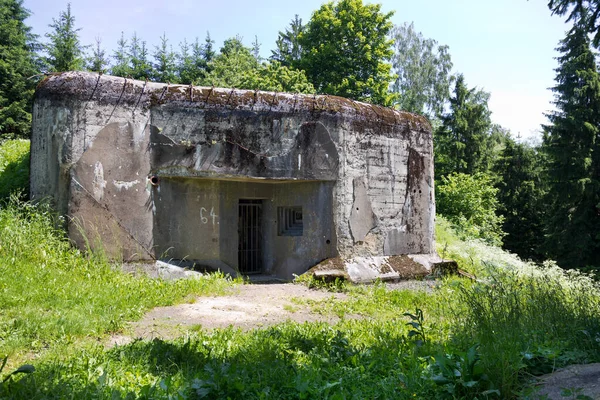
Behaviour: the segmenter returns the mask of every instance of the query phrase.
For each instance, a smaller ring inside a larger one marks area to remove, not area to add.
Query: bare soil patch
[[[233,293],[225,296],[211,297],[198,297],[194,303],[155,308],[148,313],[139,321],[131,323],[128,330],[132,333],[127,336],[113,336],[109,342],[108,346],[127,343],[136,338],[149,339],[156,338],[169,339],[180,336],[191,329],[203,329],[210,330],[216,328],[234,327],[246,330],[268,326],[287,321],[304,322],[325,321],[333,324],[340,320],[337,317],[312,313],[307,305],[301,305],[293,301],[294,298],[321,300],[332,297],[339,299],[346,299],[346,295],[342,293],[334,293],[321,290],[310,289],[302,285],[287,283],[283,284],[247,284],[238,286]]]
[[[155,308],[145,315],[141,320],[130,324],[127,335],[115,335],[109,339],[108,346],[130,343],[134,338],[149,339],[157,338],[170,339],[183,335],[190,330],[201,329],[209,330],[217,328],[233,327],[245,330],[270,326],[287,321],[301,322],[312,322],[321,321],[334,324],[340,320],[337,316],[313,313],[307,305],[294,301],[294,299],[309,300],[324,300],[332,297],[339,300],[347,299],[347,294],[328,292],[324,290],[310,289],[303,285],[287,283],[272,283],[268,284],[247,284],[236,287],[232,293],[224,296],[198,297],[194,303]],[[405,281],[396,283],[387,283],[389,290],[431,290],[436,283],[432,281]]]

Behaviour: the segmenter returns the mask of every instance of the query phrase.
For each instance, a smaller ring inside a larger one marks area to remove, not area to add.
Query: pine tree
[[[454,95],[450,99],[450,112],[442,117],[442,125],[436,132],[435,142],[436,174],[438,178],[453,172],[472,174],[479,172],[487,172],[491,162],[486,158],[486,150],[490,143],[491,114],[488,108],[489,94],[476,88],[468,89],[463,74],[459,74],[455,84]]]
[[[504,216],[503,231],[507,234],[503,241],[503,247],[525,259],[532,259],[538,261],[543,259],[542,251],[544,210],[543,200],[544,188],[542,183],[541,156],[536,149],[527,144],[508,139],[495,164],[493,170],[499,178],[496,184],[498,189],[499,213]]]
[[[108,59],[106,58],[106,54],[105,50],[101,46],[101,40],[98,36],[95,39],[95,45],[93,49],[92,56],[89,61],[87,69],[90,71],[103,73],[107,71],[109,63]]]
[[[213,47],[215,42],[211,37],[208,30],[205,38],[205,42],[202,48],[202,52],[201,52],[204,63],[203,63],[205,71],[202,77],[206,78],[213,68],[212,62],[216,56],[216,53]]]
[[[29,78],[38,72],[34,52],[37,48],[36,36],[31,33],[31,28],[24,23],[25,19],[30,15],[29,11],[23,7],[23,0],[0,0],[0,138],[25,137],[29,136],[31,117],[30,109],[35,85],[35,81]]]
[[[152,77],[154,72],[152,66],[148,60],[148,52],[146,46],[146,42],[138,38],[136,33],[134,32],[130,42],[128,56],[130,67],[130,76],[134,79],[144,80]]]
[[[78,33],[81,29],[75,27],[75,18],[71,12],[71,6],[69,2],[66,11],[59,12],[59,19],[53,19],[53,23],[49,25],[54,30],[47,35],[49,42],[45,47],[48,54],[46,60],[49,71],[56,72],[80,70],[84,69],[85,63],[85,47],[80,44]]]
[[[260,50],[261,44],[258,40],[258,38],[255,34],[255,39],[253,43],[252,44],[252,55],[254,56],[258,63],[260,63],[262,62],[262,58],[260,55]]]
[[[290,23],[290,26],[284,32],[280,31],[276,43],[276,50],[272,50],[271,60],[278,61],[281,65],[289,67],[300,59],[302,50],[299,37],[304,31],[305,26],[302,23],[302,19],[296,14],[294,18]]]
[[[176,68],[176,56],[172,49],[168,44],[168,40],[164,32],[160,38],[161,42],[160,46],[155,46],[155,51],[153,55],[155,61],[153,65],[154,72],[153,73],[153,78],[155,81],[169,83],[177,83]]]
[[[121,32],[121,36],[117,44],[117,48],[114,52],[112,56],[115,62],[111,69],[111,74],[115,76],[126,77],[131,75],[130,58],[128,54],[128,44],[123,32]]]
[[[545,126],[544,139],[544,148],[548,158],[548,178],[549,190],[546,202],[549,209],[549,216],[546,220],[546,249],[549,255],[557,260],[561,266],[568,268],[589,266],[600,267],[600,79],[594,54],[591,49],[584,22],[581,26],[576,24],[568,33],[557,49],[561,54],[554,87],[556,111],[548,115],[551,125]]]

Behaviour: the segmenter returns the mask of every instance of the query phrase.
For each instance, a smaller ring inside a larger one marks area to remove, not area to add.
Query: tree
[[[279,62],[282,66],[290,66],[296,63],[300,60],[302,53],[302,48],[300,42],[300,35],[304,32],[305,27],[302,23],[302,19],[296,14],[294,18],[290,23],[289,29],[286,28],[285,32],[279,31],[278,38],[276,41],[276,50],[272,50],[271,60]]]
[[[499,202],[498,211],[505,218],[502,228],[506,235],[503,241],[503,247],[525,259],[542,260],[543,229],[544,213],[545,208],[543,203],[544,191],[542,180],[542,169],[541,156],[536,149],[525,143],[519,143],[510,138],[505,141],[504,147],[495,163],[493,170],[498,177],[496,184],[498,191],[497,197]]]
[[[85,47],[80,44],[78,33],[81,29],[75,27],[75,18],[71,13],[71,6],[68,2],[66,11],[59,12],[59,19],[53,19],[53,23],[49,25],[54,30],[46,35],[50,41],[45,46],[48,56],[46,59],[49,71],[56,72],[80,70],[84,69],[85,63]]]
[[[393,40],[388,37],[392,27],[391,18],[392,12],[385,14],[381,13],[381,5],[363,4],[362,0],[342,0],[324,4],[320,9],[314,12],[303,33],[298,37],[302,50],[301,57],[298,62],[292,63],[293,67],[304,71],[319,93],[336,95],[377,104],[390,105],[394,97],[388,93],[389,85],[393,78],[390,65],[387,61],[391,57]]]
[[[211,38],[209,31],[208,30],[205,38],[205,42],[201,53],[204,60],[205,70],[206,68],[206,74],[210,73],[212,66],[211,62],[212,62],[216,55],[216,53],[213,48],[215,42]]]
[[[127,48],[128,45],[123,32],[117,44],[117,48],[113,54],[113,58],[115,59],[115,63],[111,69],[111,74],[115,76],[125,77],[130,76],[131,72],[130,61]]]
[[[229,87],[242,88],[242,83],[247,75],[253,73],[259,68],[259,64],[255,57],[252,55],[251,50],[243,45],[240,37],[226,39],[219,54],[210,63],[211,71],[204,80],[204,84],[222,87]]]
[[[92,55],[89,61],[88,60],[88,65],[87,69],[93,72],[103,73],[107,71],[109,63],[108,59],[106,58],[106,54],[104,50],[101,46],[101,40],[98,36],[95,39],[95,45],[93,48]]]
[[[36,81],[30,78],[38,72],[34,50],[37,50],[36,36],[31,33],[31,28],[24,23],[25,19],[30,15],[29,11],[23,7],[23,0],[0,0],[0,139],[16,137],[21,137],[25,138],[29,136],[31,120],[31,105]]]
[[[450,99],[450,112],[442,116],[442,126],[436,131],[435,140],[436,175],[440,177],[453,172],[460,172],[471,174],[478,172],[486,172],[491,164],[486,156],[486,149],[490,143],[491,113],[488,108],[489,94],[476,88],[468,89],[463,74],[459,74],[455,83],[454,94]]]
[[[129,74],[133,79],[146,80],[152,78],[155,74],[153,68],[148,59],[148,51],[146,47],[146,42],[138,38],[136,33],[134,32],[129,45],[129,49],[127,54],[129,66]]]
[[[549,188],[546,200],[549,210],[546,222],[546,251],[562,266],[569,268],[591,266],[600,267],[600,81],[595,56],[590,47],[590,43],[584,23],[575,25],[568,33],[557,49],[562,55],[558,58],[559,66],[556,70],[555,103],[557,110],[547,115],[550,122],[544,129],[544,149],[548,159],[548,182]]]
[[[185,39],[180,45],[180,51],[177,57],[177,72],[180,83],[187,84],[196,84],[204,80],[207,74],[208,62],[205,55],[206,45],[201,45],[199,41],[197,37],[190,47]],[[212,41],[210,41],[211,47],[212,45]]]
[[[444,106],[450,96],[450,85],[453,79],[450,73],[453,64],[447,46],[438,46],[436,41],[432,39],[425,39],[422,34],[414,31],[414,24],[405,24],[400,27],[395,27],[392,31],[392,38],[394,38],[394,53],[392,57],[392,64],[393,72],[397,77],[393,83],[391,90],[399,95],[396,105],[399,109],[428,116],[430,119],[439,115],[443,112]]]
[[[271,62],[260,66],[256,69],[252,69],[244,74],[238,88],[255,89],[278,92],[303,93],[315,93],[314,86],[308,80],[304,72],[288,67],[282,65],[276,61]]]
[[[259,64],[260,63],[262,62],[262,58],[260,55],[260,50],[261,44],[258,40],[258,38],[255,34],[255,39],[252,44],[252,48],[251,52]]]
[[[441,178],[440,184],[436,185],[436,204],[437,212],[445,217],[452,223],[459,234],[466,238],[480,238],[494,245],[501,245],[504,234],[502,230],[503,217],[496,213],[499,206],[497,198],[498,189],[494,188],[492,176],[484,173],[477,173],[473,175],[461,173],[453,173]]]
[[[580,26],[586,32],[594,35],[593,43],[595,47],[598,47],[600,43],[600,1],[596,0],[549,0],[548,6],[552,13],[563,16],[568,14],[567,22],[571,21],[575,24]]]
[[[161,42],[160,46],[155,46],[155,51],[153,55],[155,60],[153,67],[154,68],[153,75],[153,80],[160,82],[177,83],[176,68],[176,56],[172,49],[168,44],[168,40],[165,33],[160,37]]]

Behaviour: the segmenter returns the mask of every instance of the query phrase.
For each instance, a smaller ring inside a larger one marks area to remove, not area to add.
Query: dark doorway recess
[[[261,230],[262,222],[262,200],[246,199],[239,199],[239,206],[238,231],[239,236],[238,241],[238,263],[239,271],[243,274],[254,274],[262,272],[262,234]]]

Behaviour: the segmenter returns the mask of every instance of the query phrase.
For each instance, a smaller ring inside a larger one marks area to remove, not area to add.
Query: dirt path
[[[294,299],[305,299],[321,300],[333,297],[337,299],[346,299],[346,294],[309,289],[303,285],[291,284],[250,284],[238,286],[231,295],[212,297],[199,297],[193,304],[183,304],[166,307],[159,307],[152,310],[139,321],[132,323],[129,328],[130,334],[114,336],[109,341],[109,346],[130,342],[134,338],[150,339],[155,338],[170,339],[181,335],[191,329],[207,329],[222,328],[230,326],[241,328],[245,330],[277,324],[288,320],[300,322],[326,321],[332,323],[339,321],[337,317],[312,313],[306,305],[299,305]]]

